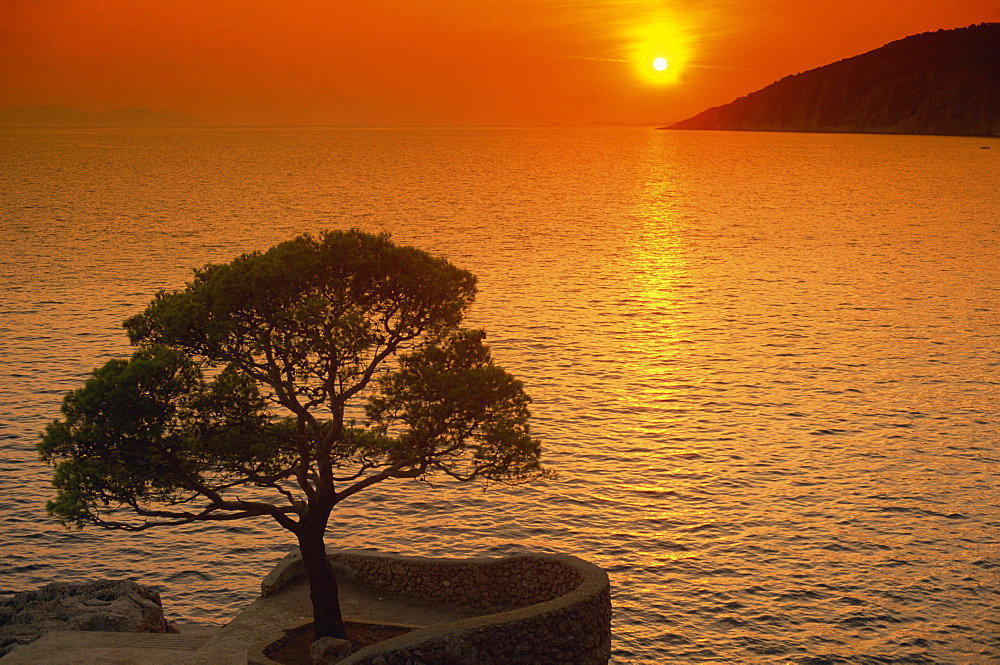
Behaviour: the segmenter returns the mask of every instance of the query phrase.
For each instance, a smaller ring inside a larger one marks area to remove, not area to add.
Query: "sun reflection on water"
[[[676,311],[683,306],[682,288],[689,283],[683,245],[683,228],[676,209],[677,181],[661,143],[653,142],[645,176],[639,191],[633,213],[635,228],[630,247],[632,253],[628,289],[629,329],[623,334],[621,354],[631,380],[624,397],[632,413],[645,414],[635,423],[640,426],[647,418],[655,418],[656,424],[650,427],[650,433],[661,432],[664,425],[680,418],[681,414],[673,406],[678,400],[677,393],[687,381],[678,373],[678,362],[687,347],[677,322]]]

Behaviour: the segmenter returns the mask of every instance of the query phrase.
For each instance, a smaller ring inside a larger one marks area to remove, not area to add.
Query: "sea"
[[[223,625],[256,597],[262,576],[295,545],[292,536],[268,519],[127,532],[64,528],[45,513],[52,470],[40,462],[34,446],[67,392],[80,386],[94,367],[131,352],[120,322],[143,309],[158,290],[183,288],[195,269],[325,228],[384,232],[476,273],[480,292],[466,324],[486,329],[496,362],[523,380],[551,479],[519,486],[403,481],[371,487],[338,507],[327,530],[327,546],[440,557],[500,556],[522,551],[570,553],[603,567],[611,578],[613,606],[613,663],[1000,663],[1000,141],[985,138],[550,127],[546,128],[308,128],[10,129],[0,133],[0,590],[11,593],[58,581],[129,577],[160,591],[168,619]]]

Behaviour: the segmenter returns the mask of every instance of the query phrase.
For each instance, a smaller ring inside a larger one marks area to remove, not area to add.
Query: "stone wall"
[[[605,571],[573,556],[549,554],[523,554],[503,558],[435,559],[350,551],[331,553],[330,559],[338,575],[392,591],[443,602],[461,603],[492,613],[469,619],[426,627],[363,649],[342,661],[341,665],[603,665],[610,659],[610,585]],[[262,596],[274,593],[292,579],[303,574],[301,560],[296,553],[283,560],[262,582]]]

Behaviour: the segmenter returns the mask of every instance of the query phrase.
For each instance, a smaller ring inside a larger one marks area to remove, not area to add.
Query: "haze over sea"
[[[1000,150],[980,150],[986,138],[553,129],[309,129],[5,130],[0,141],[0,588],[20,591],[54,581],[133,577],[161,591],[168,618],[223,624],[256,596],[260,579],[293,544],[290,534],[266,520],[127,533],[65,530],[45,515],[51,471],[39,462],[33,446],[65,395],[106,359],[131,353],[120,321],[143,308],[158,289],[182,287],[194,268],[321,229],[359,227],[439,254],[480,276],[480,292],[470,323],[487,329],[497,362],[524,380],[554,480],[515,488],[405,482],[360,493],[334,513],[327,546],[459,557],[535,550],[574,553],[609,570],[614,593],[614,663],[723,662],[1000,662],[1000,493],[997,470],[1000,424]]]

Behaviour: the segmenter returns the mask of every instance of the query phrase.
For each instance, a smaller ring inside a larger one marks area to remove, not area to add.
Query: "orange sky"
[[[585,124],[590,122],[659,123],[682,119],[710,106],[723,104],[782,77],[867,51],[913,33],[1000,20],[998,0],[843,0],[823,2],[804,0],[280,0],[0,0],[0,105],[63,105],[91,111],[130,107],[181,111],[213,124],[344,124],[348,125],[429,124]],[[651,67],[655,56],[666,57],[672,64],[660,75]]]

